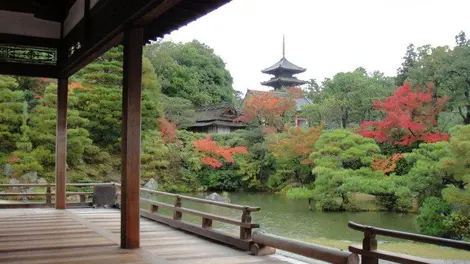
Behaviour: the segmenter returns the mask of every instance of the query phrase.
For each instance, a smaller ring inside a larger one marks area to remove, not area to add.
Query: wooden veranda
[[[58,79],[57,110],[55,204],[56,209],[66,209],[66,177],[67,114],[68,78],[109,49],[118,44],[124,45],[121,149],[122,157],[121,161],[122,169],[121,175],[122,189],[121,212],[121,248],[139,248],[139,206],[141,121],[142,51],[144,43],[162,36],[221,6],[230,0],[101,0],[18,0],[12,1],[1,0],[0,5],[0,74],[54,78]]]
[[[288,259],[276,255],[262,256],[273,253],[274,248],[333,263],[358,263],[360,253],[364,264],[377,264],[379,258],[404,263],[431,263],[424,260],[377,250],[376,235],[384,235],[469,250],[470,243],[454,241],[358,225],[350,223],[351,228],[364,232],[363,247],[351,246],[348,251],[323,247],[259,232],[251,232],[260,226],[251,222],[251,213],[261,209],[253,207],[221,203],[197,198],[142,189],[140,183],[142,53],[143,45],[206,14],[230,1],[224,0],[0,0],[0,74],[54,78],[58,80],[55,174],[55,184],[43,184],[46,193],[1,192],[0,197],[44,196],[45,203],[12,203],[0,204],[0,263],[218,263],[288,263]],[[101,183],[115,190],[119,188],[119,200],[112,203],[113,209],[92,209],[88,199],[90,195],[97,195],[97,184],[89,184],[95,188],[93,192],[66,192],[67,180],[66,168],[68,79],[73,74],[117,44],[124,45],[121,147],[121,184]],[[183,207],[183,200],[238,210],[241,214],[239,220]],[[236,225],[238,235],[225,234],[213,227],[213,221]],[[175,199],[173,203],[143,199],[140,192]],[[184,221],[183,213],[199,217],[200,222],[196,224]],[[80,203],[66,203],[67,195],[80,195]],[[8,185],[0,188],[19,188],[32,186],[18,186]],[[164,210],[170,211],[171,215],[163,215]]]
[[[221,263],[289,263],[287,259],[279,256],[252,256],[242,251],[221,245],[158,223],[147,219],[142,218],[140,226],[141,248],[133,250],[124,250],[119,247],[120,239],[120,212],[116,209],[71,209],[65,210],[43,209],[2,209],[0,216],[0,263],[24,264],[29,263],[150,263]]]

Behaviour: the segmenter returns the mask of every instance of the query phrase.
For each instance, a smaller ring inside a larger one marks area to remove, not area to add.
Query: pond
[[[246,193],[238,192],[236,193],[229,193],[228,196],[233,204],[237,204],[261,207],[261,212],[252,212],[252,222],[261,224],[260,229],[273,234],[301,240],[322,239],[357,241],[361,241],[362,237],[362,233],[351,229],[347,227],[348,221],[385,228],[389,228],[404,231],[417,233],[416,224],[416,214],[385,212],[335,212],[309,211],[308,206],[308,202],[304,200],[290,200],[282,196],[266,193]],[[197,204],[187,201],[183,201],[183,206],[189,208],[195,209],[216,214],[229,216],[239,220],[242,212],[210,205]],[[214,223],[214,227],[236,235],[239,231],[232,225],[226,225],[218,223]],[[183,214],[183,220],[200,223],[200,218]],[[189,195],[204,198],[207,194],[199,193]],[[390,238],[380,237],[378,240],[387,241],[395,240]],[[163,201],[173,203],[174,199],[165,198]],[[161,200],[159,196],[157,200]]]

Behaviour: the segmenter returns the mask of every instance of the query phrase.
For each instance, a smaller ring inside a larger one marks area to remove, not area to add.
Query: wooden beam
[[[134,21],[140,18],[155,8],[155,6],[160,5],[165,0],[138,0],[128,1],[100,0],[90,11],[86,18],[82,19],[67,35],[64,39],[64,46],[68,49],[80,42],[81,48],[73,53],[75,54],[70,54],[67,60],[61,68],[62,74],[60,75],[70,76],[86,64],[84,61],[90,62],[113,46],[109,44],[117,45],[123,40],[122,35],[125,25],[132,25]],[[91,31],[87,32],[86,24],[93,26]]]
[[[80,44],[80,49],[76,49],[73,54],[68,54],[68,59],[61,64],[61,76],[70,76],[87,64],[115,45],[120,44],[123,39],[122,33],[126,25],[132,25],[146,28],[144,34],[145,40],[154,39],[182,26],[203,15],[229,2],[230,0],[197,1],[189,0],[136,0],[128,1],[100,0],[68,34],[63,38],[63,43],[67,50]],[[183,13],[178,13],[176,9],[179,9],[180,5],[187,5],[189,11]],[[160,17],[167,17],[161,21]]]
[[[57,78],[58,74],[57,66],[47,65],[28,64],[18,63],[6,62],[0,61],[0,74],[7,75],[27,76],[34,77],[38,77]]]
[[[28,46],[46,47],[53,48],[58,48],[60,41],[59,39],[46,38],[40,37],[28,36],[16,35],[12,34],[0,33],[0,43],[5,44],[23,45]]]
[[[148,24],[154,20],[181,2],[183,0],[166,0],[168,1],[164,1],[160,4],[151,9],[144,15],[138,19],[136,20],[135,24],[143,26]]]
[[[67,143],[67,112],[68,82],[68,78],[58,78],[57,99],[57,116],[56,139],[56,164],[55,168],[56,172],[56,191],[55,189],[56,197],[56,209],[65,209],[66,205],[66,165]]]
[[[127,28],[124,32],[123,79],[123,109],[121,139],[121,150],[122,156],[121,165],[122,169],[121,176],[121,247],[128,249],[138,248],[140,245],[140,213],[139,209],[140,191],[140,154],[141,132],[141,109],[142,63],[143,41],[143,28],[132,28]]]

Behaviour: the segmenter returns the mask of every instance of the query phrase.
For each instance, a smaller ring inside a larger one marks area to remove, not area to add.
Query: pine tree
[[[100,149],[94,145],[89,133],[86,128],[90,122],[87,119],[82,117],[80,112],[75,109],[76,105],[80,103],[77,97],[69,94],[69,102],[67,132],[67,152],[68,180],[72,182],[82,181],[88,177],[99,176],[106,168],[106,161],[108,155],[101,153]],[[30,131],[29,136],[31,140],[34,155],[43,168],[40,175],[44,177],[51,183],[54,178],[55,150],[56,127],[57,89],[57,85],[52,84],[47,87],[43,96],[40,100],[37,106],[33,108],[30,120]],[[105,166],[97,167],[90,167],[90,165],[100,164]]]
[[[36,158],[33,151],[33,147],[32,143],[30,139],[31,130],[28,124],[29,116],[28,109],[28,105],[26,101],[24,101],[23,106],[22,120],[21,131],[21,136],[16,143],[17,150],[12,153],[10,157],[10,160],[13,166],[14,176],[18,177],[19,176],[31,171],[42,172],[43,168]]]
[[[0,75],[0,153],[10,153],[16,149],[16,144],[15,144],[21,135],[21,130],[23,109],[24,93],[18,90],[18,84],[14,78]]]
[[[403,85],[406,80],[408,77],[410,69],[412,69],[417,62],[418,54],[415,49],[415,48],[414,44],[410,44],[407,46],[407,50],[405,56],[401,59],[403,59],[403,62],[400,68],[397,69],[396,85],[399,86]]]
[[[122,111],[122,60],[123,50],[122,46],[118,46],[107,52],[76,74],[72,79],[80,82],[85,89],[80,89],[75,92],[79,102],[75,107],[89,122],[86,127],[90,133],[92,140],[102,148],[108,149],[111,153],[118,153],[120,149],[120,138]],[[153,66],[148,59],[143,58],[143,69],[142,84],[143,88],[142,99],[142,131],[152,130],[156,128],[156,121],[161,110],[159,104],[160,86],[154,72]]]

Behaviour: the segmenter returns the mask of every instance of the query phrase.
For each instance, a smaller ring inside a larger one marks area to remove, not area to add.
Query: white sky
[[[364,67],[369,71],[378,70],[394,76],[409,43],[413,43],[418,46],[426,44],[436,45],[454,45],[454,36],[463,29],[470,36],[470,0],[233,0],[232,2],[169,35],[165,39],[184,42],[196,39],[210,46],[225,62],[234,79],[234,88],[245,93],[247,89],[264,89],[260,82],[271,78],[260,71],[277,62],[282,56],[282,35],[286,35],[286,58],[299,66],[307,68],[306,72],[297,76],[302,79],[315,78],[320,81],[342,71],[350,71],[360,66]]]

